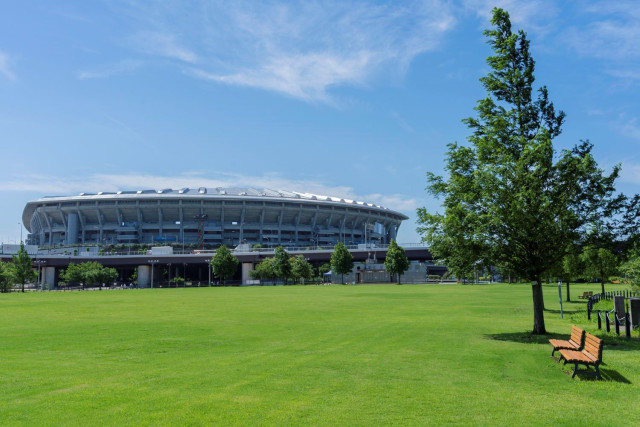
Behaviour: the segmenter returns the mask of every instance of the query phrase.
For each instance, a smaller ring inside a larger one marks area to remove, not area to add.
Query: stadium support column
[[[396,224],[392,224],[389,231],[390,231],[390,239],[396,240],[397,238],[397,231],[399,226]]]
[[[242,244],[244,240],[244,235],[245,217],[246,209],[245,202],[243,202],[243,206],[242,206],[240,222],[239,237],[238,245]]]
[[[42,283],[47,286],[45,287],[50,290],[55,288],[57,284],[56,281],[56,268],[51,266],[47,266],[42,269]]]
[[[151,266],[149,265],[139,265],[137,269],[137,286],[141,288],[144,288],[149,287],[150,283],[150,272]]]
[[[74,212],[69,212],[67,219],[67,224],[68,224],[66,232],[66,244],[76,244],[78,240],[78,214]]]
[[[251,279],[250,272],[254,270],[254,266],[253,263],[249,262],[243,262],[242,265],[242,285],[244,285],[248,282],[246,281]]]

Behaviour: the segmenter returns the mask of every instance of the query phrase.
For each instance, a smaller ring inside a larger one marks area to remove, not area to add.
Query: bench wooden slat
[[[572,378],[577,374],[579,364],[583,364],[588,368],[591,364],[595,369],[595,375],[601,379],[599,368],[599,366],[602,362],[603,340],[591,334],[586,334],[585,345],[584,349],[580,351],[568,349],[560,349],[561,356],[565,361],[565,363],[574,363],[574,370]]]
[[[584,330],[574,325],[572,327],[571,336],[569,340],[564,340],[550,339],[549,341],[553,347],[552,351],[551,356],[554,356],[555,351],[562,349],[567,349],[578,350],[582,348],[584,344],[585,334]]]

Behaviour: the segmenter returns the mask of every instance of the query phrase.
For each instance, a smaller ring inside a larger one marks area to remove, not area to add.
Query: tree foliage
[[[61,272],[60,277],[62,280],[68,284],[73,282],[80,283],[84,286],[89,284],[96,285],[112,283],[117,279],[118,275],[116,269],[105,267],[101,263],[94,261],[89,262],[77,263],[70,263],[67,268]]]
[[[277,246],[275,249],[272,264],[275,273],[278,278],[282,279],[285,284],[287,280],[291,277],[291,267],[290,256],[288,252],[281,246]]]
[[[250,276],[255,279],[262,280],[273,280],[277,278],[276,274],[273,267],[273,258],[265,258],[264,260],[255,266],[254,270],[250,272]]]
[[[353,269],[354,264],[353,260],[353,256],[351,254],[342,242],[338,242],[334,247],[334,251],[331,256],[331,262],[330,262],[333,274],[341,274],[342,278],[341,281],[344,285],[344,274],[350,273]]]
[[[590,279],[597,279],[601,284],[601,292],[605,293],[605,284],[608,280],[609,276],[614,275],[617,271],[618,264],[616,256],[608,249],[604,248],[598,248],[594,246],[586,246],[581,255],[581,260],[584,266],[584,273]]]
[[[238,267],[239,261],[231,252],[226,245],[221,245],[216,251],[215,255],[212,257],[210,265],[214,276],[224,281],[235,274]]]
[[[331,264],[329,263],[324,263],[318,267],[318,274],[321,276],[330,271],[331,271]]]
[[[397,245],[396,241],[392,239],[388,247],[384,263],[386,270],[393,276],[398,275],[398,283],[400,283],[400,276],[409,268],[410,264],[409,260],[404,250],[401,246]]]
[[[26,283],[32,282],[37,279],[37,274],[34,270],[32,264],[32,259],[28,254],[22,242],[21,243],[17,254],[12,255],[12,262],[11,275],[15,283],[21,284],[21,291],[24,292],[24,287]]]
[[[570,302],[570,283],[580,277],[584,272],[584,265],[581,257],[579,253],[573,252],[569,252],[563,257],[561,276],[566,284],[566,300]]]
[[[637,251],[633,251],[629,259],[620,265],[620,271],[626,278],[630,280],[632,288],[635,292],[640,292],[640,255]]]
[[[291,276],[293,280],[298,281],[310,280],[313,276],[313,266],[305,259],[303,255],[299,255],[291,258]]]
[[[6,262],[0,261],[0,293],[6,293],[11,291],[13,285],[12,265]]]
[[[469,145],[448,144],[446,167],[447,179],[428,173],[427,191],[443,200],[444,214],[430,213],[423,208],[418,210],[420,230],[434,255],[444,260],[455,274],[467,274],[476,264],[493,265],[502,271],[532,282],[534,324],[533,333],[546,333],[543,310],[542,281],[545,274],[558,268],[568,248],[580,241],[591,224],[599,218],[610,216],[614,205],[614,183],[620,169],[617,165],[609,175],[605,175],[592,156],[590,143],[582,142],[570,150],[555,152],[552,142],[559,134],[566,114],[556,111],[545,86],[539,88],[534,99],[534,61],[529,52],[529,43],[523,30],[513,33],[508,13],[495,7],[491,23],[495,27],[485,32],[494,54],[486,59],[491,71],[480,79],[488,95],[476,103],[477,117],[463,120],[472,132],[468,139]]]

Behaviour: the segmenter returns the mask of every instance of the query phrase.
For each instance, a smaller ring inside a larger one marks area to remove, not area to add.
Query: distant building
[[[57,196],[45,197],[28,202],[23,212],[23,223],[29,232],[27,243],[42,246],[86,244],[195,244],[214,247],[221,245],[235,246],[245,243],[272,247],[280,244],[290,246],[330,246],[340,241],[346,244],[374,243],[385,244],[396,237],[399,226],[408,216],[374,204],[334,197],[286,191],[246,188],[204,188],[198,188],[105,192],[95,194],[83,193],[77,196]]]

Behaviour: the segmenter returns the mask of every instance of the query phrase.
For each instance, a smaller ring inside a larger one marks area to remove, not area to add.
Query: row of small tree
[[[73,283],[77,283],[81,284],[83,288],[87,285],[97,285],[113,283],[118,278],[118,274],[115,268],[106,267],[99,263],[94,261],[77,263],[70,263],[67,268],[61,271],[60,278],[62,280],[61,285],[68,286]]]
[[[260,262],[250,274],[252,278],[260,280],[282,280],[285,285],[290,279],[295,283],[313,279],[314,274],[314,267],[305,259],[303,255],[299,255],[292,257],[283,247],[279,246],[275,248],[273,257],[267,258]]]
[[[312,279],[314,272],[313,266],[301,255],[291,257],[283,247],[276,247],[273,258],[267,258],[257,265],[251,273],[251,278],[262,280],[281,280],[286,284],[288,280],[298,282]],[[341,275],[341,284],[344,284],[344,275],[353,271],[354,265],[353,257],[343,243],[338,242],[334,248],[329,265],[325,264],[318,268],[318,276],[324,275],[330,269],[333,275]],[[398,282],[400,282],[400,276],[409,268],[409,261],[403,249],[392,239],[387,252],[385,262],[385,269],[393,276],[398,275]]]

